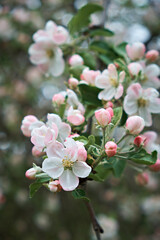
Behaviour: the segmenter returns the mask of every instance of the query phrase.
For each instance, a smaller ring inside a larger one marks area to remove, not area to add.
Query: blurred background
[[[65,76],[58,78],[50,78],[41,74],[39,70],[29,62],[28,53],[28,48],[32,41],[32,34],[39,29],[44,27],[46,21],[50,19],[54,20],[58,24],[66,26],[69,21],[77,10],[90,1],[84,0],[0,0],[0,115],[0,196],[0,239],[3,240],[48,240],[52,239],[57,240],[84,240],[95,239],[92,233],[89,216],[82,201],[72,199],[71,194],[62,192],[58,194],[51,193],[45,189],[40,190],[33,199],[29,199],[29,180],[24,175],[26,170],[31,167],[33,161],[38,164],[40,160],[34,159],[31,153],[32,146],[29,140],[24,137],[20,131],[20,127],[22,119],[25,115],[31,114],[35,115],[41,119],[47,113],[52,111],[51,99],[54,93],[65,88],[64,82],[70,76]],[[135,172],[128,169],[126,169],[124,176],[120,179],[110,177],[104,184],[94,183],[90,183],[88,187],[88,191],[100,222],[103,227],[105,232],[102,237],[103,240],[160,240],[160,174],[150,174],[150,179],[149,184],[145,187],[140,187],[136,185],[134,178]],[[160,0],[108,0],[107,10],[107,16],[105,26],[117,33],[110,40],[117,44],[123,41],[133,42],[136,41],[141,41],[145,43],[148,49],[153,49],[160,50]],[[101,21],[101,15],[92,15],[92,24],[99,24]],[[160,132],[159,121],[157,115],[154,119],[154,130]],[[89,2],[97,2],[103,5],[103,1],[92,1]]]

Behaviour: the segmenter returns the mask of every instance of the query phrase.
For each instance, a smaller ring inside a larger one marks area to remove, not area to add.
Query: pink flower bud
[[[72,89],[76,88],[79,82],[77,79],[72,77],[72,78],[69,79],[68,82],[70,88]]]
[[[139,74],[138,73],[142,70],[142,66],[138,63],[137,62],[133,62],[129,64],[128,67],[129,71],[131,75],[131,76],[135,76]]]
[[[102,109],[100,109],[96,111],[95,112],[95,117],[98,123],[101,127],[104,127],[111,122],[111,116],[110,112],[106,109],[100,108]]]
[[[65,99],[63,95],[59,93],[60,94],[55,94],[52,99],[52,102],[58,104],[56,105],[60,105],[64,103]]]
[[[87,157],[87,152],[85,148],[83,143],[78,141],[76,141],[76,143],[78,147],[78,158],[77,156],[78,161],[86,161]]]
[[[143,43],[139,42],[136,42],[131,45],[128,44],[126,47],[127,54],[130,59],[134,61],[134,60],[138,60],[142,58],[144,56],[145,50],[145,45]]]
[[[151,50],[147,52],[145,56],[147,60],[148,60],[152,62],[158,59],[159,55],[159,52],[156,50]]]
[[[142,131],[145,125],[144,119],[138,116],[132,116],[128,118],[126,122],[126,129],[131,133],[129,134],[137,135]]]
[[[111,119],[114,115],[113,109],[110,107],[109,106],[106,110],[110,113],[111,117]]]
[[[84,62],[82,57],[80,55],[76,54],[72,56],[69,58],[69,63],[72,67],[73,66],[83,65]]]
[[[146,138],[143,136],[137,136],[134,140],[134,144],[138,147],[143,146]]]
[[[72,124],[76,126],[78,126],[84,123],[85,119],[84,117],[79,110],[72,109],[74,108],[71,106],[68,111],[67,116],[67,120]]]
[[[110,101],[108,101],[105,105],[106,108],[110,108],[108,107],[113,108],[113,103]]]
[[[159,172],[160,170],[160,159],[157,159],[156,163],[152,165],[149,166],[150,170],[154,172]]]
[[[44,155],[45,153],[39,150],[34,146],[32,148],[32,155],[35,157],[40,157]]]
[[[28,137],[32,136],[31,135],[31,130],[29,128],[31,124],[39,120],[34,116],[32,115],[28,115],[27,117],[26,115],[22,121],[21,130],[24,135]]]
[[[36,167],[31,168],[26,171],[25,176],[29,179],[35,179],[36,174],[40,172],[41,172],[41,168],[36,166]]]
[[[57,180],[49,182],[48,187],[51,192],[56,192],[61,190],[63,188],[61,188],[59,180]]]
[[[98,71],[90,70],[89,68],[85,68],[82,73],[80,77],[81,79],[82,80],[86,82],[91,85],[95,86],[95,81],[97,76],[100,75],[100,71]]]
[[[79,134],[75,133],[76,134],[72,134],[67,137],[72,138],[73,138],[81,136]]]
[[[142,186],[146,185],[146,183],[147,185],[149,181],[149,177],[148,173],[144,172],[143,173],[139,173],[136,177],[135,179],[138,184]]]
[[[115,155],[117,151],[117,144],[112,141],[110,141],[106,143],[105,146],[105,151],[108,157],[111,157]]]

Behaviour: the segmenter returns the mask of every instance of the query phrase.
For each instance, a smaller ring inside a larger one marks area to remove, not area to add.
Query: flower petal
[[[62,53],[60,49],[58,49],[55,51],[55,55],[54,57],[51,61],[49,70],[50,74],[51,74],[56,77],[61,75],[63,72],[65,67],[65,63],[63,57],[62,58]]]
[[[62,144],[56,141],[55,143],[52,143],[48,145],[46,151],[47,155],[50,159],[50,157],[55,157],[63,159],[64,155],[64,148]]]
[[[114,96],[116,91],[115,88],[111,87],[109,88],[104,90],[99,93],[98,98],[100,99],[107,100],[105,101],[111,100]]]
[[[76,161],[78,162],[75,162],[72,169],[73,169],[73,173],[78,177],[84,178],[88,176],[89,175],[91,171],[91,167],[85,162],[81,161]]]
[[[64,170],[64,168],[62,164],[62,160],[60,158],[52,157],[53,158],[48,158],[43,161],[42,166],[42,170],[48,174],[48,175],[54,179],[57,178],[62,175],[62,174]]]
[[[121,84],[119,84],[118,88],[116,90],[115,99],[119,99],[123,94],[123,85]]]
[[[129,95],[127,95],[124,99],[124,108],[125,112],[129,115],[135,114],[137,112],[138,108],[136,99],[129,97]]]
[[[150,99],[149,106],[148,105],[148,110],[152,113],[160,113],[160,98],[152,98],[154,99]]]
[[[73,172],[71,170],[67,169],[68,170],[65,170],[61,176],[59,178],[60,184],[65,191],[71,191],[75,189],[78,185],[79,184],[79,180],[77,176],[75,176]]]
[[[146,127],[147,126],[151,126],[152,124],[152,117],[147,107],[141,107],[138,109],[139,115],[139,116],[143,118],[145,122]]]
[[[78,147],[75,141],[71,138],[67,138],[65,142],[64,143],[65,147],[66,145],[66,149],[65,149],[67,153],[67,154],[71,160],[72,162],[73,160],[73,162],[77,160],[78,148]]]
[[[63,142],[71,133],[71,129],[70,125],[66,123],[62,123],[60,128],[59,135],[60,138]]]
[[[107,88],[109,84],[109,77],[105,75],[102,74],[102,75],[97,76],[95,82],[95,86],[99,88],[103,88],[101,89],[106,88]]]

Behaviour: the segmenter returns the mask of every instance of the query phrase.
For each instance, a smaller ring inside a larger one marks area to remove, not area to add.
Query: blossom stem
[[[93,228],[95,232],[97,239],[97,240],[101,240],[101,233],[102,233],[104,232],[102,228],[99,224],[96,218],[94,210],[90,202],[84,201],[85,204],[87,208],[88,212],[89,213]]]
[[[104,150],[105,148],[105,137],[106,127],[104,127],[103,129],[102,127],[103,135],[103,145],[102,143]]]

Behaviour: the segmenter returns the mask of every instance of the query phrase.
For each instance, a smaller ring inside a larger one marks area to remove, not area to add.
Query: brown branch
[[[99,224],[97,220],[92,206],[90,202],[84,201],[86,206],[89,213],[93,228],[95,232],[97,239],[97,240],[101,240],[101,233],[102,233],[104,232],[102,228]]]

